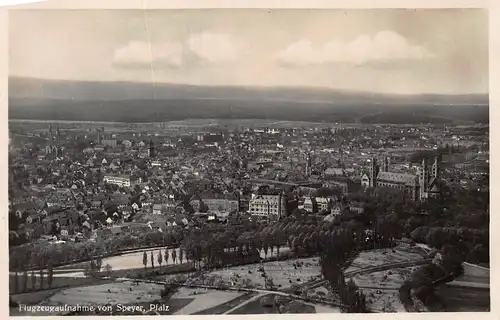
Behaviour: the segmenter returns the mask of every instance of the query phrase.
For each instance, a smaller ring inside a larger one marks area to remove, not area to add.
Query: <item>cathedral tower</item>
[[[383,168],[383,172],[389,172],[389,157],[386,156],[384,159]]]
[[[308,178],[311,174],[311,169],[312,161],[310,152],[308,152],[306,158],[306,167],[305,174]]]
[[[372,157],[371,161],[370,174],[370,178],[369,176],[370,182],[370,187],[372,188],[376,187],[376,180],[378,173],[379,169],[377,164],[377,160],[373,157]]]
[[[420,194],[420,198],[421,200],[427,198],[429,179],[429,175],[426,158],[425,157],[422,161],[421,170],[420,168],[419,176]]]
[[[152,139],[150,139],[148,152],[148,156],[151,158],[155,157],[156,156],[156,152],[154,144]]]
[[[439,178],[440,170],[440,163],[439,156],[436,156],[434,160],[434,162],[432,166],[432,178],[436,178],[435,179]]]

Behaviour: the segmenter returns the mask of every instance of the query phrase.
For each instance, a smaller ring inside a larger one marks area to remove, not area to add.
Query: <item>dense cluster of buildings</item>
[[[9,191],[11,230],[31,240],[44,235],[91,238],[99,231],[130,225],[137,228],[165,230],[174,227],[189,227],[194,220],[218,223],[226,223],[236,216],[261,221],[277,220],[298,210],[311,214],[324,215],[327,220],[346,211],[363,214],[363,203],[345,203],[345,196],[368,189],[390,189],[417,201],[439,196],[442,184],[470,181],[465,187],[482,187],[480,178],[488,174],[488,135],[465,135],[459,128],[399,127],[395,126],[302,128],[270,127],[188,127],[169,130],[164,126],[152,129],[79,126],[68,131],[58,125],[54,134],[52,126],[31,128],[31,124],[18,124],[11,128]],[[427,159],[411,159],[419,151],[439,153],[433,162]]]

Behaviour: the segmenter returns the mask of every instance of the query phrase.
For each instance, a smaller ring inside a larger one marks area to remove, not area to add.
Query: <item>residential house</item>
[[[163,201],[162,203],[158,203],[153,205],[153,214],[156,215],[160,215],[165,214],[169,212],[173,212],[174,211],[171,211],[177,207],[177,203],[174,201]]]
[[[305,211],[310,213],[317,212],[317,207],[315,199],[316,198],[306,197],[305,196],[303,204],[303,208]]]
[[[218,196],[205,194],[200,197],[193,197],[190,202],[191,205],[195,211],[195,212],[199,212],[202,204],[203,204],[207,207],[208,211],[217,212],[239,212],[239,200],[237,196],[233,195],[229,195]]]
[[[337,176],[344,176],[345,174],[345,172],[343,168],[338,168],[328,168],[324,171],[324,175],[325,179],[326,179]]]
[[[129,175],[107,175],[103,177],[103,182],[107,184],[113,184],[122,187],[129,187],[134,186],[137,184],[141,183],[142,180],[138,177],[133,176]]]
[[[351,212],[355,212],[359,214],[365,213],[364,212],[364,205],[362,203],[358,202],[351,202],[349,205],[349,209]]]
[[[332,201],[330,198],[318,197],[305,197],[304,200],[303,206],[304,210],[310,213],[318,213],[322,212],[329,211]]]
[[[317,212],[324,212],[329,211],[332,203],[332,200],[328,198],[322,197],[316,197],[315,200],[317,207]]]
[[[339,202],[334,204],[333,205],[330,211],[332,215],[340,215],[344,210],[345,209],[343,204]]]
[[[121,144],[127,148],[133,147],[132,146],[132,142],[129,140],[123,140],[122,139]]]

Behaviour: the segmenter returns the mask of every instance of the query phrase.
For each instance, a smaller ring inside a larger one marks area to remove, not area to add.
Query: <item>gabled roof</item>
[[[439,193],[440,191],[439,184],[439,180],[436,178],[432,178],[429,184],[429,189],[431,193]]]
[[[417,185],[417,176],[408,174],[401,173],[387,172],[380,172],[377,176],[377,180],[379,181],[383,181],[392,183],[396,183],[408,185],[412,186]]]
[[[324,173],[326,175],[343,175],[344,173],[344,169],[340,168],[327,168]]]

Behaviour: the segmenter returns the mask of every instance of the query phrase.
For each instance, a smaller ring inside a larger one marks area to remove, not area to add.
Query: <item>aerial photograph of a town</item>
[[[9,10],[9,117],[8,174],[9,314],[13,316],[170,315],[462,312],[490,312],[490,245],[488,12],[482,9],[353,9],[45,10]]]

